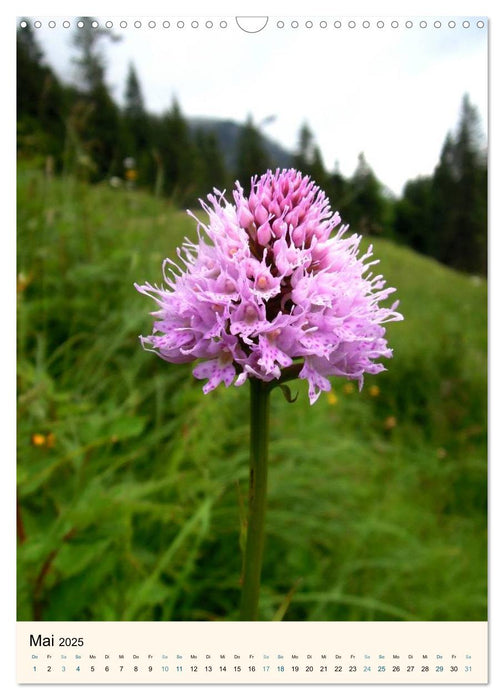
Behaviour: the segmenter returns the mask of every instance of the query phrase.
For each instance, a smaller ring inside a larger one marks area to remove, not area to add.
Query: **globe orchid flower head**
[[[251,180],[250,194],[246,194],[238,181],[235,186],[232,204],[217,190],[208,196],[209,204],[199,201],[210,219],[206,225],[198,221],[198,243],[186,241],[178,251],[181,264],[165,259],[163,270],[166,289],[151,284],[135,285],[138,291],[152,297],[158,303],[152,335],[141,337],[142,344],[168,362],[182,363],[200,360],[192,372],[196,378],[208,380],[202,388],[206,394],[221,383],[241,385],[250,377],[269,382],[280,380],[285,369],[297,364],[299,378],[307,380],[310,403],[314,403],[322,391],[330,391],[330,376],[339,376],[357,380],[362,388],[364,373],[377,374],[385,369],[378,359],[393,356],[385,337],[384,322],[403,319],[397,311],[397,300],[389,309],[379,306],[395,289],[388,287],[381,275],[373,276],[370,267],[378,261],[370,261],[372,246],[363,255],[359,253],[360,235],[344,236],[349,226],[344,226],[338,213],[332,213],[326,194],[308,177],[293,169],[270,171]]]

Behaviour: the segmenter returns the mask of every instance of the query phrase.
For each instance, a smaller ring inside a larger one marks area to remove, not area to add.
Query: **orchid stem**
[[[262,562],[264,545],[264,527],[266,506],[267,484],[267,460],[269,425],[269,398],[270,388],[266,382],[250,378],[250,472],[248,520],[244,564],[242,594],[240,614],[240,619],[244,621],[257,620]]]

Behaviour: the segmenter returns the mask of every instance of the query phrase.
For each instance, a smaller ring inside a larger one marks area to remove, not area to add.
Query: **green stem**
[[[269,398],[270,388],[267,383],[254,379],[250,379],[250,471],[249,506],[246,545],[245,551],[240,619],[246,621],[256,620],[258,606],[264,539],[264,525],[266,505],[267,481],[267,459],[269,424]]]

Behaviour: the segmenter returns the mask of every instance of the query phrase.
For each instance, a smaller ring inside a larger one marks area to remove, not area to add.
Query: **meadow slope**
[[[248,387],[219,389],[205,397],[189,366],[171,366],[141,349],[137,336],[150,331],[152,304],[134,290],[133,282],[162,282],[161,263],[186,236],[195,238],[195,221],[172,205],[141,192],[114,190],[105,185],[90,187],[71,178],[46,178],[40,170],[19,166],[18,183],[18,620],[234,620],[237,616],[248,465]],[[395,357],[386,362],[388,371],[366,380],[362,393],[347,380],[333,380],[333,389],[310,408],[304,382],[292,383],[299,400],[288,405],[280,391],[272,394],[271,458],[261,620],[486,620],[486,281],[456,272],[387,240],[373,240],[379,271],[396,290],[405,320],[387,328]]]

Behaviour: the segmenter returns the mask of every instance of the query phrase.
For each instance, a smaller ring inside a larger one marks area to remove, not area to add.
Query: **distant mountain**
[[[236,169],[237,150],[237,146],[241,132],[245,126],[231,120],[221,120],[212,118],[200,117],[186,117],[187,122],[192,133],[201,130],[215,133],[220,147],[224,155],[227,168],[232,171]],[[261,133],[262,144],[265,151],[269,156],[274,167],[287,168],[292,167],[294,155],[269,138]]]

